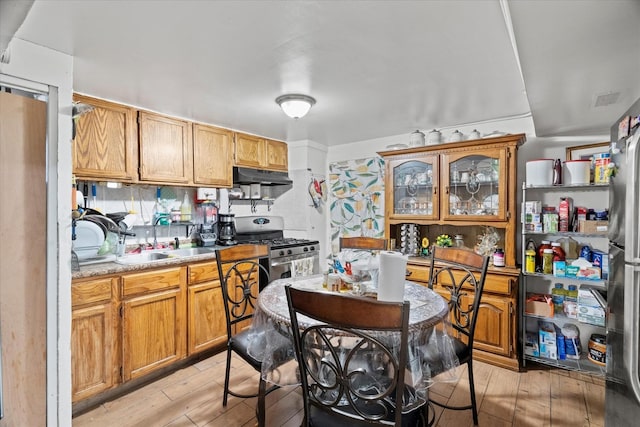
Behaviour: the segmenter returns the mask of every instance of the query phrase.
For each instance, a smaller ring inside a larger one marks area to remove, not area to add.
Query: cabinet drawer
[[[72,300],[72,306],[76,306],[104,301],[109,301],[112,297],[112,285],[115,281],[116,285],[119,278],[111,277],[101,278],[77,283],[73,283],[71,290]]]
[[[188,283],[191,284],[199,283],[218,279],[217,263],[215,262],[205,262],[194,264],[188,266]]]
[[[123,297],[127,297],[133,295],[179,287],[181,282],[181,267],[164,269],[147,272],[126,275],[122,276],[122,287]]]
[[[429,267],[412,265],[407,265],[406,269],[411,273],[406,279],[412,281],[428,283],[429,279],[429,275],[430,269]]]
[[[488,273],[485,280],[484,288],[484,292],[488,292],[507,295],[511,295],[514,278],[509,276],[497,275]],[[438,278],[438,283],[442,285],[452,285],[447,274],[441,274]],[[458,282],[464,277],[465,273],[461,271],[454,271],[453,273],[454,279]],[[471,285],[465,285],[465,287],[471,288]],[[476,278],[478,278],[480,274],[475,274]]]

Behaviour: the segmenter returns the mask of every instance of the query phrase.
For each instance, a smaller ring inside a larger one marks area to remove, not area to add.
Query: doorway
[[[2,240],[0,247],[0,353],[1,368],[0,405],[2,412],[0,426],[19,425],[47,425],[47,304],[47,127],[48,95],[10,86],[0,86],[0,191],[0,233]]]

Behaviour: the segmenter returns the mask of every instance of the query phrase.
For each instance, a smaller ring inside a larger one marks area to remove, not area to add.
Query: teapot
[[[418,130],[414,131],[416,132],[411,133],[409,144],[410,147],[414,147],[423,146],[425,145],[425,134]]]
[[[449,142],[458,142],[463,140],[463,134],[459,131],[457,130],[451,134],[449,138]]]
[[[437,144],[441,142],[441,134],[438,130],[434,129],[428,133],[427,138],[427,143],[430,144]]]
[[[472,140],[475,139],[480,139],[481,137],[480,132],[475,129],[474,130],[470,132],[468,139]]]

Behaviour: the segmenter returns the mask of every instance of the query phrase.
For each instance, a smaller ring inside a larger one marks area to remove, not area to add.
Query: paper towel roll
[[[381,301],[396,302],[402,302],[404,299],[404,295],[406,268],[408,257],[398,252],[388,251],[384,251],[380,253],[378,285],[378,290],[377,299]]]

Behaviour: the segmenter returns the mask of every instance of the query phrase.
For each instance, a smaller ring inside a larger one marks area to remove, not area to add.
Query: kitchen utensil
[[[412,133],[411,132],[409,146],[411,147],[415,147],[424,146],[425,144],[425,134],[418,130],[417,130]]]

